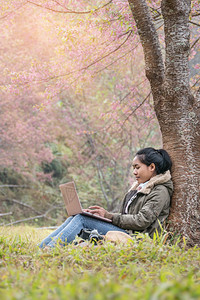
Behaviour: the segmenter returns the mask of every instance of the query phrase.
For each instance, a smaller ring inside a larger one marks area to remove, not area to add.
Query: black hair
[[[139,150],[136,154],[141,162],[148,166],[152,164],[150,163],[154,163],[155,165],[156,174],[158,175],[159,174],[164,173],[168,170],[171,170],[172,164],[171,158],[170,157],[166,150],[162,149],[157,150],[153,148],[149,147],[147,148],[146,148]]]

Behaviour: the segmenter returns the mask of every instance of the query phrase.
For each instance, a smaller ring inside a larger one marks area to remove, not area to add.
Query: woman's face
[[[142,183],[143,183],[149,180],[154,176],[156,175],[155,166],[155,164],[153,163],[149,166],[146,165],[139,160],[138,156],[136,156],[133,160],[133,174],[135,175],[136,179],[140,185],[141,182]]]

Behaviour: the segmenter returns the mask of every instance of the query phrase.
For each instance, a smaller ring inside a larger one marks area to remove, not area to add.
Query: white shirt
[[[140,190],[150,181],[147,181],[144,183],[139,184],[138,188],[137,186],[137,192],[131,197],[126,206],[125,210],[125,214],[128,214],[128,209],[130,205],[136,197],[139,190]]]

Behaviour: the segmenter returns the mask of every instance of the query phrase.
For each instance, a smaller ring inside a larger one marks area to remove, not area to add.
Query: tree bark
[[[171,208],[170,217],[170,229],[185,236],[188,241],[188,245],[194,246],[196,244],[200,245],[200,210],[199,195],[200,145],[199,126],[200,122],[199,103],[199,93],[197,93],[196,98],[192,95],[189,83],[189,71],[188,60],[190,48],[189,13],[190,13],[191,1],[187,0],[163,0],[161,8],[164,21],[165,41],[165,68],[162,64],[162,57],[158,37],[146,1],[142,0],[129,0],[130,5],[138,30],[143,47],[146,66],[146,75],[150,82],[151,87],[154,100],[154,106],[162,134],[163,142],[163,146],[169,153],[173,162],[172,176],[174,184],[174,191]],[[156,69],[157,65],[157,74],[155,77]]]

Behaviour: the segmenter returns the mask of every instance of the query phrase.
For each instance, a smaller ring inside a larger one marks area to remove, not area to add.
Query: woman
[[[137,232],[148,233],[152,238],[155,231],[160,229],[160,225],[165,221],[169,214],[170,202],[173,190],[173,186],[170,172],[172,164],[171,160],[167,152],[163,149],[157,150],[153,148],[145,148],[138,151],[133,161],[133,173],[136,179],[136,181],[126,195],[123,201],[120,213],[111,213],[99,206],[92,206],[85,210],[86,211],[105,217],[112,220],[112,223],[109,223],[79,214],[69,218],[56,230],[41,242],[39,246],[41,248],[46,246],[50,247],[54,247],[58,240],[62,243],[71,243],[84,227],[91,230],[96,229],[100,234],[104,235],[109,231],[121,231],[127,233],[133,233]]]

